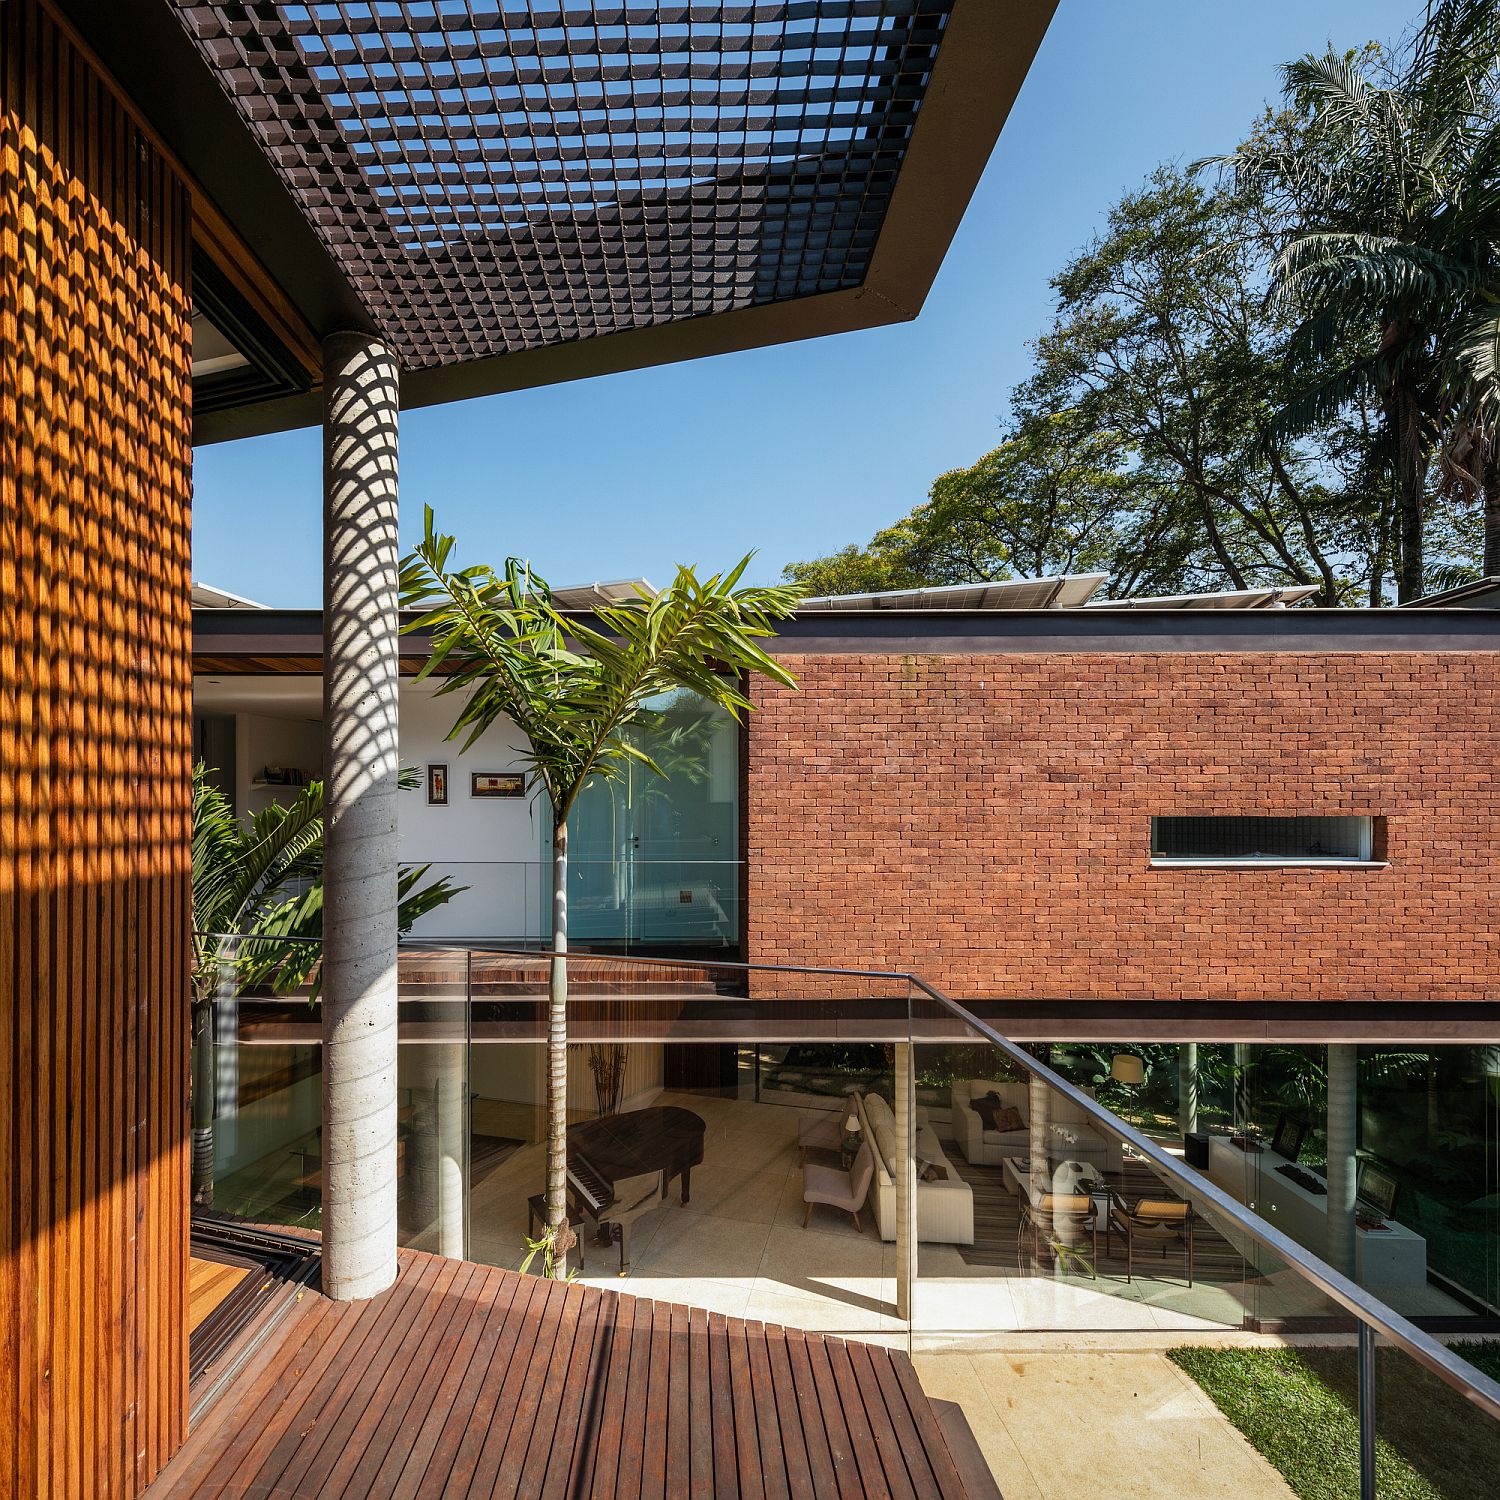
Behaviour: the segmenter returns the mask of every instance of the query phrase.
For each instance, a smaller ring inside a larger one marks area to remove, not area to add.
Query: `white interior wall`
[[[547,932],[550,880],[541,867],[543,829],[549,812],[530,792],[519,798],[474,798],[471,791],[471,773],[524,771],[524,738],[509,720],[494,726],[469,750],[461,754],[461,742],[444,739],[463,704],[456,696],[437,697],[427,684],[403,685],[400,699],[402,764],[417,769],[421,785],[399,797],[400,858],[404,864],[432,863],[429,879],[443,874],[469,889],[416,924],[411,936],[422,938],[472,937],[539,938]],[[448,767],[448,804],[428,805],[427,768],[434,762]]]
[[[322,777],[322,730],[320,718],[290,713],[239,712],[235,714],[235,806],[241,816],[249,818],[274,803],[296,797],[299,787],[257,785],[268,766],[298,769],[310,780]]]

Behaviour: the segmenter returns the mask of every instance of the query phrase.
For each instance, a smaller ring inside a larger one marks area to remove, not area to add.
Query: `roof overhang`
[[[864,271],[858,284],[448,363],[403,371],[402,406],[416,407],[893,323],[917,316],[1056,7],[1050,0],[844,0],[850,14],[911,15],[915,26],[946,10],[948,16]],[[224,257],[230,237],[238,237],[240,268],[249,264],[278,321],[295,319],[313,345],[332,331],[375,326],[371,311],[260,145],[178,16],[211,9],[243,15],[246,28],[284,14],[268,4],[209,7],[176,0],[120,5],[117,0],[61,0],[71,20],[180,163],[213,231],[206,249]],[[315,373],[312,388],[276,398],[226,402],[200,415],[194,439],[205,442],[308,425],[321,419]],[[791,18],[824,16],[829,8],[806,3],[700,6],[604,6],[560,1],[524,12],[604,15],[612,19],[688,16]],[[500,15],[501,6],[471,7]]]
[[[765,648],[774,655],[1029,655],[1041,653],[1343,653],[1500,651],[1500,610],[1421,610],[1321,608],[1182,611],[1083,607],[975,611],[939,610],[812,613],[781,622]],[[231,675],[320,672],[323,622],[320,611],[195,609],[193,613],[195,671]],[[429,650],[425,636],[414,634],[401,637],[403,670],[414,674]]]

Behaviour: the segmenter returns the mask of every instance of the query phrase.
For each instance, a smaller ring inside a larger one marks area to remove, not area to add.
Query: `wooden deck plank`
[[[847,1348],[840,1340],[822,1339],[821,1346],[830,1374],[830,1387],[836,1396],[847,1434],[850,1465],[841,1475],[841,1493],[844,1478],[850,1479],[852,1495],[873,1497],[877,1500],[891,1500],[889,1487],[885,1479]]]
[[[923,1391],[914,1366],[909,1359],[893,1361],[893,1368],[907,1400],[908,1409],[918,1433],[920,1445],[932,1466],[940,1494],[958,1500],[967,1493],[950,1450],[942,1427],[931,1401]]]
[[[744,1342],[749,1366],[753,1418],[759,1439],[762,1483],[768,1500],[790,1500],[786,1453],[780,1426],[775,1390],[772,1382],[767,1344],[767,1331],[763,1323],[750,1322]]]
[[[190,1259],[188,1322],[190,1330],[198,1327],[251,1272],[251,1268],[202,1259],[195,1256]]]
[[[866,1346],[855,1343],[841,1345],[841,1351],[854,1373],[854,1384],[863,1403],[874,1447],[891,1493],[901,1500],[916,1494],[906,1462],[889,1419],[884,1396]]]
[[[665,1500],[668,1423],[670,1411],[671,1305],[660,1301],[653,1303],[652,1336],[645,1401],[646,1419],[643,1425],[643,1447],[639,1492],[642,1500]]]
[[[430,1469],[446,1476],[480,1390],[480,1378],[508,1323],[511,1306],[530,1287],[527,1278],[502,1278],[490,1272],[482,1276],[473,1314],[455,1359],[436,1385],[431,1408],[416,1435],[413,1445],[389,1490],[392,1500],[414,1500]],[[372,1494],[384,1494],[388,1491],[372,1486]],[[392,1467],[389,1460],[382,1473],[388,1474]]]
[[[726,1496],[739,1500],[739,1465],[735,1428],[732,1418],[733,1404],[733,1373],[731,1369],[725,1316],[711,1312],[707,1319],[707,1350],[710,1374],[711,1414],[717,1413],[718,1420],[710,1420],[713,1441],[714,1493],[716,1497]]]
[[[571,1493],[612,1498],[616,1493],[615,1482],[618,1471],[634,1320],[637,1309],[650,1306],[639,1299],[623,1299],[618,1304],[600,1416],[592,1453],[582,1452],[578,1487]]]
[[[466,1305],[466,1293],[478,1269],[462,1262],[454,1262],[456,1269],[439,1292],[442,1301],[429,1319],[413,1328],[419,1336],[409,1359],[399,1355],[389,1366],[323,1486],[323,1494],[331,1500],[346,1496],[359,1500],[368,1495],[374,1474],[378,1472],[403,1426],[419,1390],[423,1373],[442,1367],[437,1361],[439,1348],[454,1344]]]
[[[310,1427],[287,1434],[284,1466],[272,1471],[268,1465],[265,1476],[282,1493],[297,1495],[316,1495],[339,1453],[342,1440],[365,1410],[382,1373],[395,1361],[408,1334],[424,1309],[425,1293],[436,1292],[443,1267],[430,1261],[409,1266],[394,1288],[370,1300],[376,1305],[377,1319],[363,1343],[343,1369],[336,1368],[337,1382],[313,1414]],[[402,1297],[393,1296],[391,1291],[405,1291]]]
[[[614,1494],[621,1497],[636,1497],[640,1495],[646,1424],[648,1418],[647,1397],[655,1305],[643,1299],[637,1303],[632,1328],[629,1364],[619,1446],[619,1457]]]
[[[329,1500],[497,1496],[614,1497],[822,1500],[961,1500],[967,1493],[938,1417],[904,1353],[403,1250],[396,1286],[365,1303],[337,1304],[306,1291],[197,1425],[186,1445],[150,1492],[151,1500],[207,1500],[213,1496],[317,1495]]]
[[[799,1337],[787,1341],[787,1351],[791,1382],[800,1408],[802,1433],[807,1457],[809,1477],[815,1494],[821,1500],[839,1493],[836,1468],[826,1420],[819,1401],[813,1375],[807,1338]]]
[[[595,1354],[599,1319],[604,1300],[595,1288],[579,1288],[577,1316],[566,1359],[560,1363],[554,1349],[554,1375],[549,1375],[548,1412],[535,1426],[515,1493],[538,1497],[562,1493],[570,1467],[580,1423],[596,1373]]]
[[[819,1493],[813,1483],[807,1442],[803,1429],[803,1417],[791,1371],[789,1347],[798,1336],[794,1330],[767,1329],[766,1348],[771,1388],[776,1407],[788,1487],[792,1500],[818,1500]]]
[[[526,1301],[517,1303],[485,1368],[477,1373],[477,1390],[472,1419],[462,1433],[449,1472],[441,1475],[433,1468],[418,1493],[422,1495],[467,1495],[476,1492],[472,1480],[487,1442],[493,1441],[495,1426],[502,1425],[501,1440],[509,1433],[508,1415],[500,1405],[507,1386],[514,1395],[535,1346],[554,1284],[537,1278],[526,1288]]]
[[[755,1421],[754,1394],[749,1359],[748,1338],[731,1338],[726,1320],[716,1329],[719,1339],[727,1346],[731,1406],[740,1493],[748,1500],[760,1500],[766,1493],[762,1471],[759,1432]]]
[[[668,1392],[666,1406],[663,1479],[666,1493],[673,1497],[690,1494],[692,1481],[691,1460],[691,1348],[687,1307],[671,1304],[668,1308],[669,1328]]]
[[[711,1390],[709,1360],[708,1315],[705,1309],[691,1307],[687,1312],[689,1335],[690,1386],[688,1399],[691,1422],[689,1430],[690,1452],[690,1492],[694,1494],[715,1494],[714,1427],[711,1417]]]

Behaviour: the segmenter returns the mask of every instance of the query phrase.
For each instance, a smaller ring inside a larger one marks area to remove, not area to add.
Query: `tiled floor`
[[[894,1317],[894,1246],[880,1242],[867,1213],[860,1233],[846,1214],[815,1208],[811,1227],[804,1229],[797,1127],[800,1111],[776,1105],[668,1092],[655,1102],[689,1107],[706,1120],[704,1162],[694,1170],[691,1200],[686,1207],[673,1203],[635,1224],[629,1289],[643,1295],[796,1326],[887,1339],[905,1335]],[[1242,1286],[1186,1285],[1179,1273],[1156,1278],[1024,1276],[966,1262],[954,1246],[922,1245],[914,1306],[917,1349],[960,1346],[972,1352],[1021,1329],[1206,1334],[1241,1328],[1245,1302]],[[526,1199],[542,1183],[542,1147],[521,1148],[475,1189],[471,1210],[471,1252],[476,1259],[514,1267],[521,1257]],[[1318,1302],[1297,1277],[1270,1277],[1253,1292],[1261,1311],[1317,1313]],[[593,1250],[583,1279],[617,1287],[615,1251]]]
[[[654,1298],[693,1304],[723,1313],[807,1328],[905,1342],[902,1326],[894,1319],[894,1246],[881,1243],[867,1213],[860,1233],[847,1215],[823,1207],[815,1210],[811,1226],[804,1229],[796,1109],[670,1092],[652,1102],[689,1107],[706,1121],[704,1162],[693,1171],[691,1201],[684,1207],[674,1201],[632,1226],[632,1270],[627,1282],[618,1280],[615,1250],[590,1249],[583,1280]],[[543,1149],[537,1144],[521,1149],[476,1188],[471,1205],[471,1253],[474,1258],[512,1267],[519,1262],[526,1219],[526,1199],[542,1182]]]
[[[1079,1495],[1108,1495],[1113,1500],[1159,1500],[1163,1497],[1191,1497],[1195,1500],[1289,1500],[1293,1492],[1190,1378],[1160,1352],[1059,1349],[980,1353],[917,1354],[915,1361],[926,1394],[959,1404],[1005,1500],[1072,1500]]]

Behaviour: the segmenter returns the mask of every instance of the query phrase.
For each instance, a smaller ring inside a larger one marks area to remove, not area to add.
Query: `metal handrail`
[[[982,1035],[993,1046],[1108,1129],[1194,1197],[1209,1204],[1217,1214],[1284,1261],[1363,1324],[1372,1328],[1500,1421],[1500,1384],[1476,1369],[1331,1266],[1237,1201],[1206,1177],[1189,1173],[1173,1156],[1073,1084],[1050,1069],[965,1008],[919,977],[912,976],[912,985]]]
[[[680,968],[686,963],[705,968],[881,979],[906,983],[972,1029],[1028,1074],[1037,1078],[1150,1162],[1189,1196],[1209,1204],[1216,1214],[1282,1260],[1352,1316],[1360,1326],[1362,1365],[1371,1352],[1365,1345],[1365,1330],[1380,1334],[1495,1420],[1500,1420],[1500,1383],[1480,1372],[1421,1329],[1243,1205],[1203,1175],[1191,1174],[1168,1152],[925,979],[905,971],[723,961],[682,960],[516,948],[503,945],[402,942],[401,948],[429,951],[458,949],[537,959],[559,957]],[[269,941],[321,942],[317,939],[265,939]],[[245,936],[208,933],[204,937]]]

